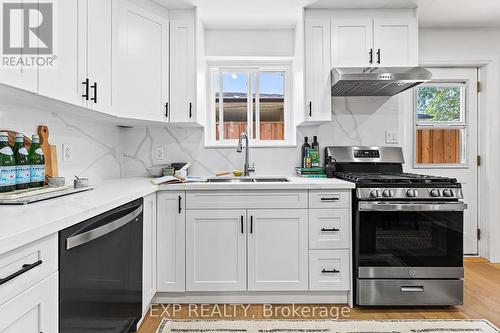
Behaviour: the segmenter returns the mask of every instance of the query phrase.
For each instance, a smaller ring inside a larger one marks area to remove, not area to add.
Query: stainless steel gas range
[[[458,305],[463,303],[463,221],[466,204],[460,201],[463,197],[461,185],[456,179],[450,178],[404,173],[402,166],[404,162],[402,149],[398,147],[327,147],[325,153],[328,175],[354,182],[357,188],[353,192],[353,214],[354,274],[355,304],[361,306],[382,306],[429,305],[433,306]]]

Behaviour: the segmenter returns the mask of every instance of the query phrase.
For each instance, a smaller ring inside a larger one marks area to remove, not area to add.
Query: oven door
[[[419,202],[359,201],[357,209],[355,232],[356,251],[355,258],[358,278],[374,279],[379,278],[409,278],[413,279],[446,278],[463,278],[463,215],[467,205],[459,201],[445,202]]]

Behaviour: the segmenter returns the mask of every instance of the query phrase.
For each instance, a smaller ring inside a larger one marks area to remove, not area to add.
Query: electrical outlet
[[[71,144],[63,144],[63,162],[69,162],[73,161],[73,148]]]
[[[165,158],[165,148],[160,146],[156,147],[155,146],[154,155],[154,159],[158,161],[163,161]]]
[[[385,142],[388,144],[396,144],[399,142],[398,137],[398,131],[396,130],[386,130],[385,133]]]

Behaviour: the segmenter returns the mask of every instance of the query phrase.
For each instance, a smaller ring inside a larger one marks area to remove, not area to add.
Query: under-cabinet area
[[[265,190],[159,191],[157,195],[158,204],[157,227],[157,274],[158,294],[154,300],[161,302],[193,303],[202,302],[206,303],[229,302],[239,299],[259,303],[275,301],[296,302],[351,303],[351,190]]]

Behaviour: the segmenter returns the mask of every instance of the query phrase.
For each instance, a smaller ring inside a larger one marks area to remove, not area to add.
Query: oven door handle
[[[143,207],[142,205],[130,213],[124,216],[102,226],[96,228],[68,238],[66,240],[66,250],[68,250],[86,243],[112,232],[133,221],[142,213]]]
[[[359,202],[359,211],[463,211],[467,208],[467,204],[459,201],[455,202],[384,202],[377,201],[373,202]]]

